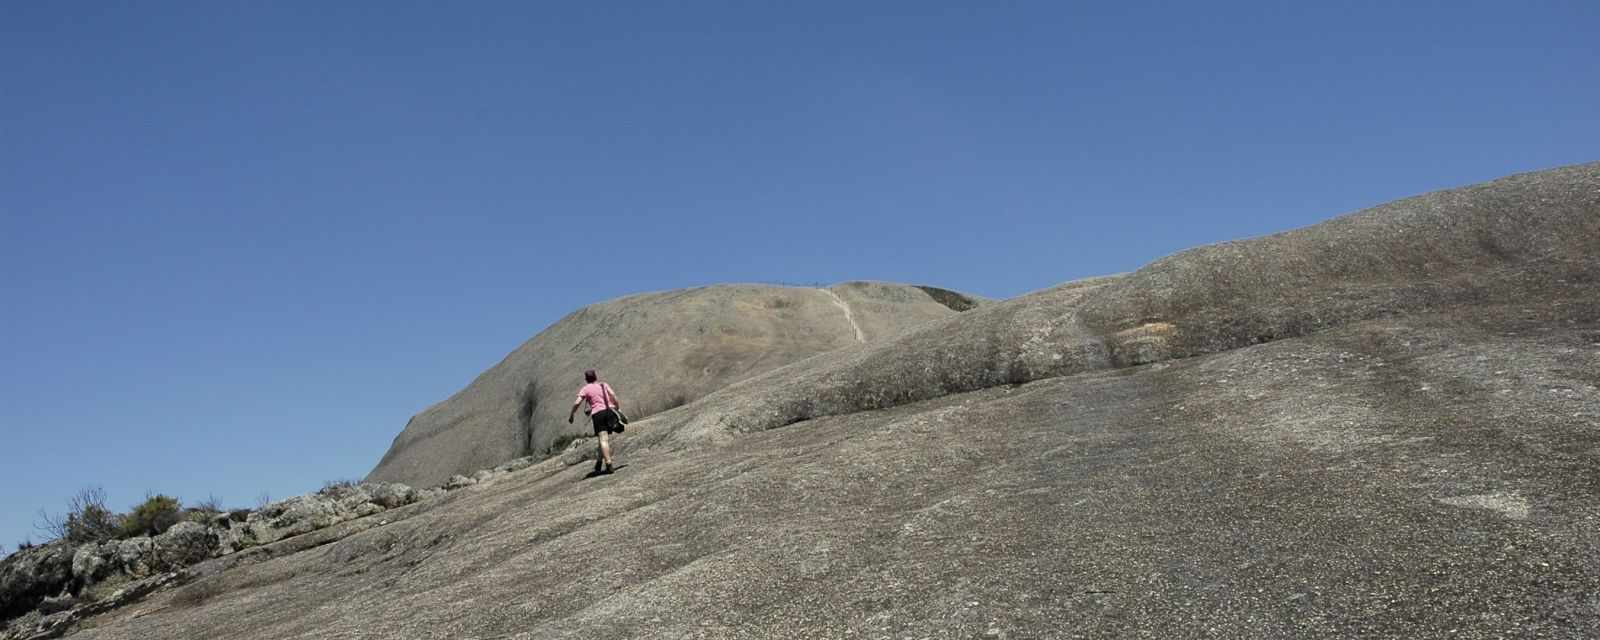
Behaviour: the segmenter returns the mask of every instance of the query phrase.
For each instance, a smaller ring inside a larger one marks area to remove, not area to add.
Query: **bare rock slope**
[[[454,474],[466,474],[544,450],[564,434],[582,433],[586,425],[568,425],[565,419],[584,370],[594,368],[616,386],[631,416],[641,416],[694,400],[729,383],[818,354],[887,337],[975,306],[977,298],[941,289],[881,283],[853,282],[826,288],[728,285],[637,295],[585,307],[536,335],[461,391],[412,418],[368,478],[420,486],[438,485]]]
[[[1063,285],[776,368],[635,424],[621,439],[621,471],[589,480],[571,457],[556,458],[387,514],[384,525],[217,575],[83,622],[83,638],[743,638],[1404,637],[1408,638],[1591,637],[1600,623],[1600,216],[1600,163],[1526,174],[1396,202],[1298,231],[1186,251],[1126,275]]]

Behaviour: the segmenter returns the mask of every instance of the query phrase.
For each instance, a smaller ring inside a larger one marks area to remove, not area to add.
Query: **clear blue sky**
[[[28,537],[38,508],[57,509],[76,488],[102,484],[119,510],[151,491],[251,505],[262,492],[282,498],[367,473],[410,415],[456,391],[527,338],[578,306],[630,293],[734,281],[825,283],[862,278],[931,284],[1002,298],[1084,276],[1123,271],[1189,246],[1292,228],[1402,196],[1600,157],[1600,2],[1291,3],[792,3],[643,3],[592,8],[602,3],[9,3],[0,22],[0,430],[0,545]]]

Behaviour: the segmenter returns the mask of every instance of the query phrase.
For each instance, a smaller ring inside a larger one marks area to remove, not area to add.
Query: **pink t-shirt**
[[[602,388],[603,382],[585,384],[578,392],[578,399],[588,401],[591,414],[605,409],[612,408],[613,404],[606,401]],[[616,398],[615,393],[608,385],[604,385],[605,390],[610,392],[612,399]]]

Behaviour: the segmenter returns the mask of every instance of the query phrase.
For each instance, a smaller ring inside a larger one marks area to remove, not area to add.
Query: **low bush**
[[[183,519],[181,505],[178,499],[160,494],[148,496],[144,502],[138,505],[128,514],[122,518],[121,532],[124,537],[151,536],[159,535]]]
[[[658,403],[647,403],[641,404],[641,408],[637,415],[630,416],[631,419],[641,419],[671,410],[678,407],[683,406],[689,402],[689,397],[684,393],[678,392],[667,396]]]
[[[964,312],[978,307],[978,302],[969,296],[952,291],[935,287],[925,286],[917,286],[937,302],[954,311]]]
[[[228,512],[221,499],[212,494],[205,500],[184,510],[186,519],[199,524],[209,524],[213,519],[222,514]]]
[[[69,500],[67,513],[63,515],[53,515],[41,510],[36,528],[54,540],[64,540],[76,544],[96,543],[115,539],[122,528],[122,518],[105,506],[105,491],[97,486],[81,490]]]
[[[76,514],[69,514],[67,525],[68,540],[75,543],[104,542],[114,538],[122,520],[117,514],[101,506],[91,506]]]
[[[318,491],[317,495],[337,500],[345,497],[355,492],[357,482],[353,480],[344,479],[325,481],[323,488]]]
[[[549,446],[545,448],[545,455],[554,455],[565,451],[573,442],[586,436],[580,433],[569,433],[558,435]]]
[[[101,580],[92,582],[81,589],[78,595],[81,601],[88,603],[93,603],[107,600],[119,590],[135,579],[124,573],[114,573]]]
[[[213,494],[208,496],[206,499],[191,507],[191,511],[196,511],[217,514],[229,511],[224,505],[222,499]]]
[[[678,393],[669,397],[665,402],[662,407],[657,413],[662,412],[682,406],[688,403],[688,397],[682,393]]]

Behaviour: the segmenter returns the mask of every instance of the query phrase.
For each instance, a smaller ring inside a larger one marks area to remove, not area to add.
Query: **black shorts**
[[[593,426],[593,431],[596,436],[603,432],[612,433],[616,432],[617,420],[617,415],[612,409],[604,409],[591,415]]]

